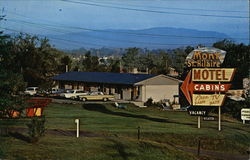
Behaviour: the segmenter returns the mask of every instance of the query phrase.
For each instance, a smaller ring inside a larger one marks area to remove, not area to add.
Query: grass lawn
[[[244,125],[241,123],[223,116],[222,131],[217,130],[217,122],[209,121],[202,121],[201,125],[201,129],[197,129],[197,117],[189,116],[186,112],[162,111],[156,108],[138,108],[131,104],[125,104],[129,107],[126,109],[118,109],[110,104],[88,104],[82,105],[78,104],[74,105],[70,104],[51,104],[45,109],[46,121],[46,129],[76,130],[76,125],[73,120],[80,118],[80,127],[82,131],[92,132],[99,135],[98,137],[90,137],[78,138],[66,136],[47,134],[37,144],[33,144],[8,136],[1,136],[0,141],[0,158],[15,159],[108,159],[196,159],[197,157],[185,152],[178,151],[172,145],[178,146],[197,147],[198,139],[201,139],[201,148],[205,149],[246,155],[246,151],[250,145],[250,124]],[[20,119],[11,127],[18,127],[27,128],[25,124],[30,120],[28,119]],[[8,125],[12,122],[0,119],[1,128]],[[139,125],[141,129],[141,141],[137,141],[137,128]]]

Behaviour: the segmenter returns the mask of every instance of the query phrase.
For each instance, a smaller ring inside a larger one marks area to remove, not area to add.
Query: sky
[[[248,43],[249,33],[249,4],[248,0],[0,0],[0,14],[5,16],[6,21],[0,21],[0,30],[3,30],[8,33],[11,32],[24,32],[32,34],[45,35],[54,35],[63,34],[71,32],[78,32],[82,30],[95,29],[101,30],[106,29],[132,29],[134,30],[158,27],[168,27],[194,29],[205,31],[214,31],[223,33],[234,38],[238,38],[238,41]]]

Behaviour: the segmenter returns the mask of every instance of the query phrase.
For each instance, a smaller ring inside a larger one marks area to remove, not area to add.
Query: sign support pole
[[[243,124],[245,124],[245,120],[243,120]]]
[[[219,106],[218,111],[218,130],[221,131],[221,106]],[[219,84],[221,84],[220,81]],[[219,94],[220,96],[220,91]]]
[[[200,128],[201,124],[201,116],[198,116],[198,128]]]

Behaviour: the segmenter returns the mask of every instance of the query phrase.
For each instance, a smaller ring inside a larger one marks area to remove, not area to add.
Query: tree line
[[[194,48],[190,46],[174,49],[168,52],[164,50],[158,50],[158,53],[151,50],[142,51],[140,48],[127,48],[122,56],[109,56],[104,59],[92,54],[91,51],[87,51],[84,55],[77,57],[59,50],[51,46],[47,38],[38,38],[38,37],[25,34],[21,34],[15,37],[6,36],[2,33],[0,36],[0,66],[1,76],[4,76],[11,80],[20,82],[12,82],[18,85],[14,88],[13,92],[17,92],[20,87],[29,86],[38,86],[42,88],[51,88],[53,84],[51,78],[55,75],[68,71],[106,72],[130,72],[135,68],[142,71],[146,71],[150,74],[168,74],[170,67],[175,69],[179,74],[179,78],[183,80],[185,77],[185,61],[186,57]],[[227,54],[222,67],[227,67],[237,68],[234,83],[238,88],[242,88],[242,79],[248,77],[249,77],[249,70],[250,62],[249,58],[250,46],[242,44],[236,44],[228,40],[223,40],[213,44],[213,47],[225,50]],[[9,78],[9,75],[16,76],[15,78]]]

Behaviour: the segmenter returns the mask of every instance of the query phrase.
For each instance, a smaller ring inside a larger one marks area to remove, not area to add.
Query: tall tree
[[[2,34],[0,34],[0,118],[5,117],[6,115],[10,116],[12,110],[17,110],[21,111],[23,103],[22,98],[16,95],[19,91],[24,89],[25,87],[25,83],[22,75],[13,71],[11,66],[15,66],[12,62],[15,57],[11,54],[11,50],[13,46],[13,44],[9,36],[6,36]]]
[[[189,53],[185,52],[185,49],[181,48],[176,48],[178,49],[174,49],[174,66],[177,72],[182,73],[183,73],[185,65],[185,60],[188,54]]]
[[[20,34],[20,35],[16,37],[13,41],[14,45],[11,51],[13,55],[13,60],[12,64],[15,64],[13,69],[16,72],[23,74],[24,78],[24,79],[28,84],[30,86],[38,86],[44,88],[51,88],[52,84],[51,77],[60,72],[59,71],[58,69],[60,65],[60,52],[50,46],[49,41],[48,39],[44,38],[41,39],[35,36],[31,36],[26,34]]]
[[[62,68],[61,66],[62,72],[65,72],[67,67],[68,72],[70,70],[71,70],[72,63],[72,59],[67,55],[66,55],[62,57],[61,60]]]
[[[139,48],[128,48],[127,50],[126,48],[126,52],[122,57],[123,65],[127,71],[131,71],[133,68],[137,68],[139,63],[138,64],[139,56]]]
[[[98,70],[99,64],[99,60],[97,59],[100,59],[96,56],[92,56],[90,51],[88,51],[85,55],[85,57],[82,62],[83,67],[83,71],[93,72],[96,71],[100,71]]]
[[[236,44],[231,41],[227,40],[223,40],[213,44],[214,48],[215,47],[226,51],[227,53],[222,67],[231,68],[237,68],[236,73],[234,77],[233,83],[235,87],[240,88],[242,88],[242,82],[243,78],[247,78],[249,77],[250,67],[250,45],[247,46],[242,43],[240,44]]]

